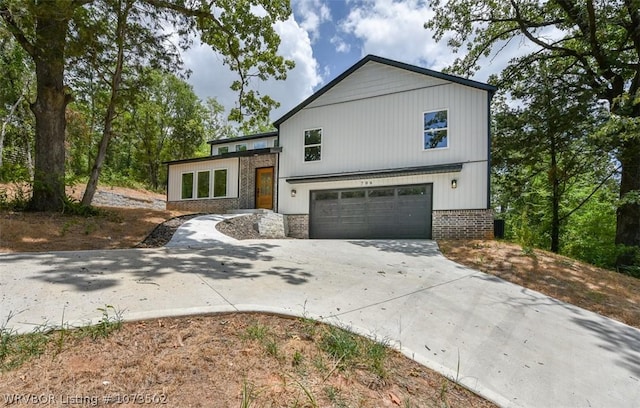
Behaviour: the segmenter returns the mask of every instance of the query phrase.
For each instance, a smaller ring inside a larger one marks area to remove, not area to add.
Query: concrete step
[[[272,210],[262,209],[235,209],[233,210],[229,210],[228,209],[227,214],[264,214],[273,213],[273,211]]]

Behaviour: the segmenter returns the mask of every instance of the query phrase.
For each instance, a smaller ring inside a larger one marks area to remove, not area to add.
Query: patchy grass
[[[345,330],[316,323],[314,333],[310,336],[304,320],[269,315],[235,314],[160,319],[128,323],[104,336],[73,335],[69,331],[61,349],[51,340],[43,351],[33,355],[20,366],[0,374],[0,394],[52,395],[58,399],[70,395],[94,396],[102,402],[104,398],[140,394],[161,399],[170,407],[399,407],[489,407],[493,405],[452,382],[381,344],[364,339]],[[55,339],[58,333],[47,334]]]
[[[586,309],[609,317],[640,329],[640,279],[590,265],[576,260],[538,249],[525,251],[518,245],[502,241],[471,240],[467,241],[443,241],[438,242],[442,252],[448,258],[463,265],[473,268]]]

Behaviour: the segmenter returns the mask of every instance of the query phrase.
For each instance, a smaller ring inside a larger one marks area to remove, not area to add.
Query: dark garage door
[[[310,209],[310,238],[317,238],[431,238],[432,184],[421,185],[399,186],[353,189],[312,191]]]

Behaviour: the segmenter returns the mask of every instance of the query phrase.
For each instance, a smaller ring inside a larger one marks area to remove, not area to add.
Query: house
[[[370,55],[364,58],[275,122],[276,132],[212,141],[210,157],[169,162],[167,208],[212,212],[225,212],[232,209],[267,208],[284,215],[291,237],[332,238],[467,238],[491,237],[493,233],[493,215],[490,205],[490,101],[496,89],[490,85]]]

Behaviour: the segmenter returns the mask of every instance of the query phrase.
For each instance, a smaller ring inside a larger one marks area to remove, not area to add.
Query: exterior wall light
[[[451,187],[452,189],[456,189],[457,187],[457,179],[452,179],[451,182]]]
[[[292,189],[291,192],[291,197],[296,197],[297,191],[294,189]]]

